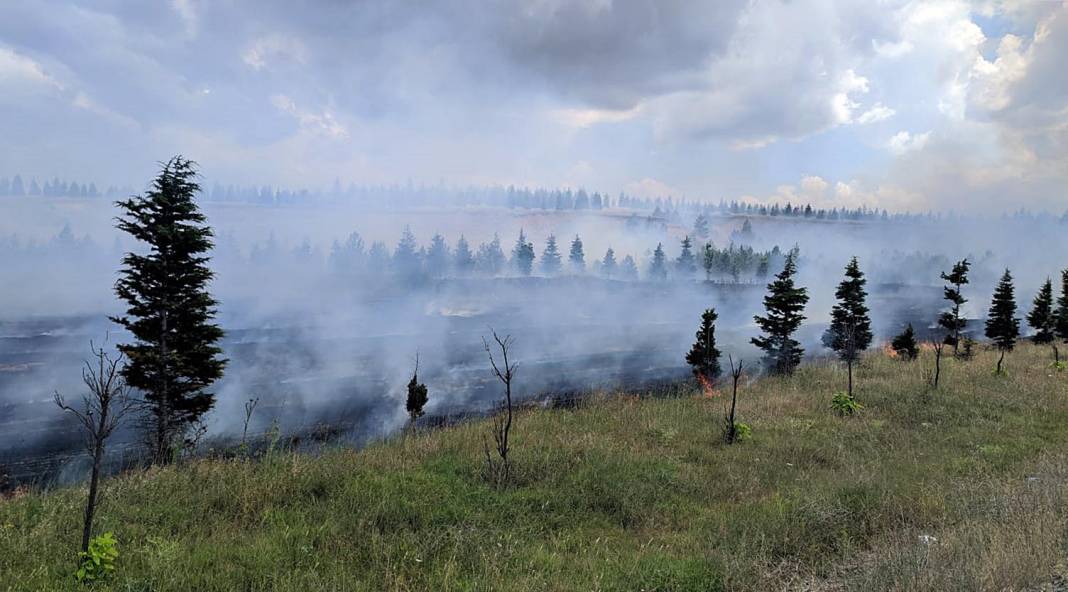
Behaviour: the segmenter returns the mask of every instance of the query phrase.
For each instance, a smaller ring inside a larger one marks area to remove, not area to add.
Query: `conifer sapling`
[[[985,335],[993,341],[1000,353],[996,370],[996,374],[1003,374],[1002,365],[1006,352],[1011,351],[1014,347],[1019,334],[1019,319],[1015,318],[1017,308],[1014,297],[1014,290],[1011,273],[1006,269],[995,290],[985,327]]]

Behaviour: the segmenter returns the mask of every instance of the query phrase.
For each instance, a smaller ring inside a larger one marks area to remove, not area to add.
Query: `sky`
[[[162,160],[179,153],[198,161],[207,182],[316,188],[334,183],[568,186],[600,191],[713,200],[806,201],[818,206],[995,212],[1029,209],[1062,213],[1068,205],[1068,1],[724,0],[445,0],[434,2],[387,0],[289,2],[281,0],[4,0],[0,5],[0,175],[143,185]]]

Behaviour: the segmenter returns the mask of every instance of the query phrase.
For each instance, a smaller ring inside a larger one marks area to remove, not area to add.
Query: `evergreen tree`
[[[116,227],[149,246],[146,254],[126,253],[115,288],[117,296],[127,304],[127,315],[111,319],[134,335],[134,342],[117,347],[128,360],[122,374],[127,384],[143,392],[149,415],[154,461],[165,462],[177,440],[214,405],[215,397],[207,389],[222,376],[226,362],[217,343],[223,336],[223,330],[214,323],[217,303],[207,289],[214,275],[208,266],[213,234],[194,199],[199,190],[193,162],[177,156],[167,162],[146,194],[115,203],[122,212]]]
[[[413,374],[407,386],[407,391],[406,410],[412,423],[424,415],[424,408],[428,400],[428,390],[427,386],[419,381],[418,375],[419,358],[417,354]]]
[[[837,352],[840,358],[847,363],[848,377],[848,386],[847,395],[853,399],[853,365],[859,358],[860,354],[870,346],[873,338],[866,300],[867,294],[865,288],[866,280],[856,257],[853,257],[845,269],[845,277],[836,290],[837,303],[832,307],[832,320],[823,340],[825,345]]]
[[[1014,297],[1014,289],[1011,274],[1007,268],[995,290],[985,327],[985,335],[993,341],[1000,353],[996,371],[998,375],[1002,373],[1002,365],[1006,351],[1012,350],[1019,335],[1019,320],[1014,317],[1017,309]]]
[[[692,250],[692,241],[688,235],[681,242],[681,251],[676,261],[676,268],[680,276],[685,279],[692,279],[696,271],[696,258]]]
[[[770,372],[789,375],[799,365],[804,352],[799,342],[791,337],[804,321],[803,310],[809,299],[806,288],[795,286],[794,277],[797,270],[795,252],[791,252],[786,258],[784,268],[768,286],[768,293],[763,300],[767,316],[755,316],[754,319],[763,332],[762,336],[753,338],[751,342],[765,352],[764,359],[765,368]]]
[[[580,274],[585,271],[585,265],[583,244],[579,236],[577,234],[575,238],[572,242],[569,255],[569,263],[572,273]]]
[[[721,370],[719,360],[721,353],[716,347],[715,330],[715,322],[719,316],[712,307],[703,312],[700,326],[695,335],[697,339],[684,359],[692,367],[695,378],[710,386],[720,374]]]
[[[1055,338],[1056,319],[1054,309],[1052,282],[1047,278],[1034,300],[1032,309],[1027,317],[1028,324],[1036,331],[1032,341],[1037,344],[1045,344],[1052,343]]]
[[[1062,282],[1061,293],[1057,300],[1057,307],[1055,315],[1055,333],[1056,337],[1066,343],[1068,343],[1068,269],[1062,270]],[[1054,340],[1055,365],[1060,368],[1059,352],[1056,346],[1056,340]]]
[[[555,235],[550,234],[546,240],[546,244],[541,259],[541,264],[542,272],[547,276],[551,277],[559,273],[561,266],[561,257],[556,240]]]
[[[705,243],[703,249],[702,266],[705,272],[705,280],[710,281],[716,265],[717,252],[714,246],[710,243]]]
[[[406,280],[412,280],[416,278],[421,270],[421,264],[418,253],[418,244],[413,234],[407,225],[404,230],[392,257],[392,269],[398,276]]]
[[[650,280],[655,281],[664,281],[667,277],[667,270],[666,257],[661,243],[659,243],[654,251],[648,274]]]
[[[521,276],[528,276],[532,273],[535,254],[533,244],[526,239],[523,229],[521,229],[516,243],[512,252],[512,265]]]
[[[625,280],[632,281],[638,279],[638,269],[635,261],[631,255],[626,255],[620,266],[620,277]]]
[[[453,257],[453,265],[456,272],[461,277],[469,274],[474,268],[475,262],[474,257],[464,236],[462,235],[457,241]]]
[[[702,213],[696,217],[693,227],[693,236],[701,240],[707,239],[709,235],[709,225],[708,218]]]
[[[436,233],[432,238],[430,246],[425,258],[428,275],[432,277],[439,278],[446,276],[449,271],[450,254],[448,245],[442,235]]]
[[[610,278],[616,273],[617,263],[615,257],[614,250],[610,247],[606,252],[601,263],[601,272],[606,278]]]
[[[968,274],[970,263],[967,258],[955,263],[950,274],[941,273],[941,278],[951,285],[944,287],[944,297],[950,304],[950,310],[942,313],[937,323],[947,331],[944,342],[953,347],[955,356],[959,354],[960,337],[961,331],[967,326],[967,320],[961,317],[961,307],[968,301],[962,296],[961,287],[969,283]]]
[[[494,277],[501,274],[504,268],[506,259],[500,244],[499,236],[495,233],[493,240],[489,243],[484,243],[479,246],[478,252],[475,261],[477,270],[484,275],[490,277]]]
[[[901,334],[894,337],[891,344],[892,349],[904,360],[915,360],[918,356],[919,352],[912,323],[909,323]]]

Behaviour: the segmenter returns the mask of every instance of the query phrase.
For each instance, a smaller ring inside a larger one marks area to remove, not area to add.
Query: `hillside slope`
[[[707,398],[683,386],[668,399],[627,395],[596,398],[576,409],[524,411],[514,430],[516,483],[504,491],[493,490],[480,477],[486,423],[473,423],[397,439],[361,451],[337,450],[316,458],[279,452],[261,461],[202,461],[108,480],[97,532],[113,531],[120,542],[119,570],[102,590],[882,590],[1024,590],[1050,581],[1064,556],[1068,516],[1068,373],[1049,370],[1049,350],[1025,345],[1007,358],[1008,376],[993,376],[994,354],[984,351],[970,362],[944,361],[941,389],[925,396],[924,369],[933,365],[931,352],[910,364],[873,352],[858,371],[858,397],[866,407],[855,417],[839,418],[830,411],[830,397],[844,382],[844,372],[832,363],[806,366],[795,377],[758,380],[742,388],[738,418],[753,427],[752,439],[729,447],[720,442],[725,398]],[[78,589],[72,578],[84,490],[67,489],[0,500],[0,590]]]

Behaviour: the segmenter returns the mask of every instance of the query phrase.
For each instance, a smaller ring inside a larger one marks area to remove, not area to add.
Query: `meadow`
[[[830,408],[832,393],[845,387],[845,369],[830,360],[803,365],[794,376],[742,380],[738,419],[752,427],[751,438],[729,446],[722,442],[726,398],[721,388],[711,396],[689,382],[653,392],[598,393],[572,409],[523,409],[513,431],[514,479],[499,489],[483,478],[483,441],[490,436],[486,420],[400,435],[359,450],[336,448],[314,456],[277,449],[260,458],[203,459],[107,479],[96,532],[113,532],[120,545],[116,572],[92,589],[173,591],[242,590],[656,590],[660,591],[753,590],[1038,590],[1062,583],[1068,528],[1068,373],[1050,369],[1050,349],[1023,344],[1007,357],[1007,376],[994,375],[996,354],[983,348],[971,361],[944,359],[939,390],[926,386],[934,355],[928,348],[912,363],[878,350],[868,353],[857,370],[857,398],[864,406],[855,416],[839,417]],[[0,502],[0,591],[82,589],[73,579],[85,488],[74,487],[45,491],[22,491]]]

